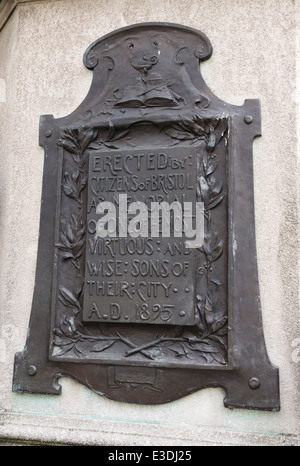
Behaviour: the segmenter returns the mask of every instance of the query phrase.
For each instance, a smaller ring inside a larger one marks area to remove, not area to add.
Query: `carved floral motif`
[[[198,199],[204,202],[206,227],[205,241],[199,251],[205,259],[198,269],[199,278],[207,277],[206,296],[197,295],[195,314],[196,324],[191,328],[179,326],[159,330],[153,339],[140,345],[119,331],[99,325],[96,334],[88,331],[81,322],[84,263],[81,259],[85,242],[85,231],[86,227],[82,213],[83,205],[83,194],[87,181],[87,159],[90,150],[99,150],[102,146],[117,150],[116,142],[126,138],[134,125],[117,131],[112,122],[108,122],[107,127],[103,129],[86,127],[75,129],[64,129],[58,142],[71,156],[75,165],[73,173],[65,172],[62,183],[62,193],[79,205],[79,213],[70,212],[69,220],[61,219],[60,228],[60,239],[56,246],[60,252],[61,261],[69,260],[77,270],[76,288],[72,291],[59,284],[59,301],[70,313],[65,313],[53,330],[54,336],[53,343],[55,356],[63,356],[70,352],[80,359],[88,353],[104,352],[117,343],[128,348],[121,356],[128,359],[137,354],[147,359],[158,360],[168,353],[174,358],[191,360],[205,364],[226,364],[227,350],[227,317],[225,312],[221,317],[216,311],[216,293],[210,293],[210,282],[218,287],[222,284],[218,279],[213,277],[213,265],[222,256],[224,241],[218,237],[218,233],[211,228],[212,211],[220,205],[224,198],[222,183],[217,175],[218,161],[214,150],[225,134],[227,127],[227,119],[205,119],[195,114],[191,118],[184,116],[168,126],[162,125],[161,129],[173,141],[172,145],[187,142],[200,145],[202,150],[199,162],[198,183],[196,187]]]

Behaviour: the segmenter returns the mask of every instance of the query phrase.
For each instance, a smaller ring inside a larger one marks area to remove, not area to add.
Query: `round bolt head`
[[[244,118],[245,123],[250,124],[252,123],[253,119],[251,115],[246,115]]]
[[[28,369],[28,373],[30,376],[34,376],[37,372],[36,366],[32,365],[31,366],[30,365]]]
[[[250,388],[255,389],[257,389],[260,385],[260,381],[257,377],[253,377],[249,379],[249,384]]]

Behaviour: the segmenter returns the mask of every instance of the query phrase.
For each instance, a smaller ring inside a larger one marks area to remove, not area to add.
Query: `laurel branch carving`
[[[176,359],[187,359],[208,364],[226,364],[227,346],[226,340],[227,330],[227,318],[226,313],[220,318],[215,311],[215,299],[210,294],[208,285],[206,297],[198,295],[195,312],[196,323],[192,330],[180,326],[167,330],[163,330],[151,341],[138,345],[118,331],[112,332],[100,327],[97,335],[89,334],[79,318],[82,312],[81,299],[83,284],[82,256],[85,242],[85,225],[81,212],[70,214],[69,220],[61,219],[59,241],[56,245],[62,261],[70,260],[78,272],[78,282],[73,292],[63,286],[59,286],[59,300],[64,307],[70,310],[63,317],[53,330],[54,337],[53,342],[55,356],[62,356],[72,351],[78,358],[82,357],[88,352],[104,352],[117,343],[128,348],[122,357],[129,358],[137,353],[150,360],[158,360],[164,355],[171,352]],[[211,231],[211,212],[220,205],[224,198],[223,187],[216,174],[218,162],[214,149],[224,136],[227,128],[227,119],[205,119],[196,114],[191,117],[181,117],[173,124],[160,128],[172,139],[172,146],[188,141],[192,144],[204,144],[198,177],[197,192],[198,199],[204,203],[206,224],[206,233],[204,243],[200,250],[206,260],[198,269],[199,278],[206,277],[207,282],[214,283],[217,287],[221,285],[220,281],[213,277],[213,265],[223,254],[223,240],[218,238],[218,233]],[[116,130],[112,123],[108,122],[107,127],[103,129],[86,127],[75,129],[64,129],[58,142],[71,156],[75,165],[73,173],[64,173],[62,185],[63,194],[79,204],[79,211],[83,208],[82,194],[87,184],[87,162],[89,151],[105,147],[112,149],[118,149],[116,142],[128,136],[131,128]]]

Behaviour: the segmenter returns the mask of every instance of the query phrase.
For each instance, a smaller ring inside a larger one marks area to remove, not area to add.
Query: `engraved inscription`
[[[83,318],[84,322],[106,322],[187,325],[194,325],[195,294],[194,271],[195,250],[187,248],[183,225],[184,217],[179,218],[181,223],[179,229],[175,205],[179,203],[184,211],[184,203],[189,202],[196,205],[196,149],[190,147],[172,148],[107,152],[91,152],[89,162],[87,217],[87,230]],[[154,215],[153,203],[159,203],[161,210]],[[148,222],[140,215],[146,206]],[[114,206],[113,212],[108,212],[108,202]],[[99,221],[103,227],[99,233]]]

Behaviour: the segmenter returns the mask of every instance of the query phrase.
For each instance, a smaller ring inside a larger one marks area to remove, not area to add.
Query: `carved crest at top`
[[[158,108],[173,109],[174,112],[184,109],[196,109],[207,108],[210,103],[205,84],[199,77],[199,62],[209,58],[212,52],[211,44],[207,37],[202,33],[186,28],[184,35],[180,29],[170,28],[163,24],[150,27],[146,25],[129,28],[131,33],[125,34],[123,29],[118,33],[106,36],[92,44],[87,50],[84,56],[84,63],[87,68],[94,70],[94,79],[89,97],[93,100],[86,114],[88,118],[107,113],[114,115],[135,115],[138,110],[139,114],[155,114]]]

